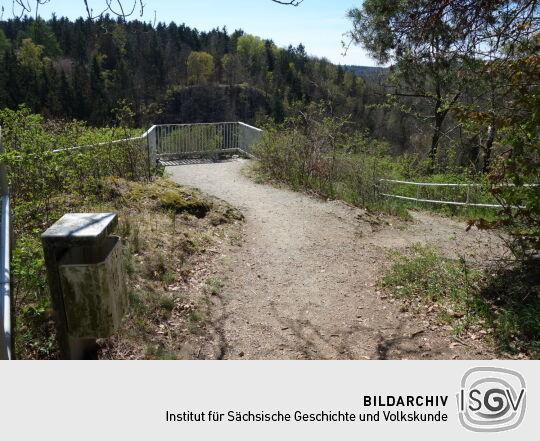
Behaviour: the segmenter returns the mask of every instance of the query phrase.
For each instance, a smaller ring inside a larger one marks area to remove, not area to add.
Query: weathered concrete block
[[[111,235],[118,218],[115,213],[74,213],[65,215],[46,231],[42,235],[42,239],[52,301],[55,313],[58,339],[62,358],[67,359],[93,358],[96,350],[95,338],[109,337],[119,324],[127,305],[124,266],[120,239]]]
[[[72,248],[60,259],[59,264],[60,281],[63,295],[68,332],[70,336],[78,338],[106,338],[113,334],[120,324],[127,305],[127,298],[121,242],[118,237],[108,237],[97,247],[80,247]]]

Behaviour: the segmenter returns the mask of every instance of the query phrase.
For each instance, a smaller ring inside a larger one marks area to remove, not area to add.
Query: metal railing
[[[258,128],[240,122],[238,123],[239,129],[239,145],[238,147],[240,151],[252,157],[254,156],[253,153],[252,146],[261,141],[262,139],[262,130]]]
[[[158,125],[151,128],[149,132],[155,132],[155,156],[159,159],[167,159],[190,156],[226,153],[238,153],[253,156],[251,148],[260,138],[262,130],[240,122],[221,122],[219,123],[177,124]]]
[[[390,183],[417,186],[417,193],[415,197],[386,193],[379,191],[379,196],[389,197],[404,200],[427,203],[438,204],[443,204],[470,207],[499,208],[504,208],[499,204],[495,204],[477,203],[471,202],[471,190],[478,188],[485,188],[485,185],[474,183],[430,183],[412,182],[399,180],[380,179],[380,183]],[[420,188],[424,186],[427,187],[466,187],[466,201],[453,201],[429,199],[420,198]],[[540,184],[525,184],[521,187],[538,187]],[[513,187],[513,184],[506,184],[505,187]],[[515,208],[524,208],[522,207],[512,207]]]
[[[236,153],[243,154],[249,157],[253,157],[252,146],[261,139],[262,130],[241,122],[220,122],[218,123],[169,124],[153,125],[141,136],[88,145],[78,146],[52,151],[59,152],[90,148],[126,142],[147,141],[149,165],[153,166],[161,159],[169,159],[203,155],[207,154]]]
[[[6,169],[5,164],[1,161],[0,166],[1,213],[0,214],[0,360],[10,360],[12,356],[11,321],[10,258],[11,244],[10,206],[9,189]],[[0,130],[0,154],[3,153],[1,134],[1,127]]]

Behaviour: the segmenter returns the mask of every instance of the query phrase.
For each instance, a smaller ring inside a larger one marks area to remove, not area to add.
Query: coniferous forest
[[[177,123],[239,121],[254,124],[268,117],[281,123],[296,103],[327,101],[334,115],[350,117],[357,129],[368,129],[375,138],[388,141],[396,153],[412,148],[427,135],[422,130],[429,132],[428,125],[420,125],[410,116],[397,109],[382,109],[375,106],[385,102],[387,91],[379,85],[387,69],[336,65],[325,59],[308,56],[303,45],[279,48],[271,41],[261,39],[238,30],[231,32],[224,28],[203,33],[184,24],[151,24],[135,20],[131,21],[106,15],[93,20],[80,18],[75,21],[57,17],[47,20],[24,17],[0,21],[0,55],[3,67],[0,71],[0,108],[15,108],[23,103],[36,113],[52,118],[83,120],[94,126],[108,125],[113,117],[112,112],[121,100],[127,100],[135,112],[134,126],[141,128],[153,123]]]
[[[325,60],[308,57],[302,45],[280,49],[272,43],[239,31],[228,32],[226,28],[200,32],[185,25],[159,23],[155,26],[138,21],[128,21],[104,16],[94,21],[79,19],[75,21],[55,17],[48,21],[30,18],[14,19],[0,22],[0,53],[3,65],[0,80],[0,107],[14,108],[23,102],[37,113],[53,117],[82,119],[96,126],[110,122],[111,111],[121,99],[128,99],[135,108],[139,127],[150,121],[177,122],[211,122],[227,120],[240,120],[252,122],[264,114],[281,121],[290,104],[299,101],[330,100],[344,113],[351,113],[360,118],[363,103],[359,99],[364,93],[364,80]]]

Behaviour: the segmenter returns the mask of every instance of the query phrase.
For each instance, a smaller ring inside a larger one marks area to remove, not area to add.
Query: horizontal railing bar
[[[436,186],[459,187],[487,187],[486,185],[475,183],[468,184],[458,183],[425,183],[413,182],[397,180],[381,179],[380,182],[388,182],[393,183],[413,185],[424,186]],[[519,187],[536,187],[540,186],[540,184],[524,184]],[[511,187],[516,186],[515,184],[502,184],[495,187]]]
[[[138,137],[110,141],[94,144],[89,145],[77,146],[61,149],[57,149],[43,152],[43,154],[50,153],[59,153],[77,150],[80,150],[88,148],[92,148],[127,142],[136,141],[140,141],[144,140],[147,136],[142,136]],[[16,159],[20,159],[24,156],[19,155],[15,156]],[[29,154],[29,156],[37,156],[37,154]]]
[[[156,125],[152,125],[147,131],[140,136],[141,139],[147,138],[152,131],[157,127]]]
[[[421,202],[441,204],[446,204],[464,206],[489,207],[487,208],[504,208],[500,205],[488,204],[479,204],[463,202],[445,201],[422,199],[415,198],[397,195],[390,194],[380,193],[381,196],[391,197],[401,199],[414,201]],[[523,207],[517,207],[513,206],[510,208],[525,208]]]
[[[446,186],[455,187],[464,186],[466,187],[481,186],[481,184],[474,184],[442,183],[428,183],[408,182],[409,181],[394,180],[382,179],[379,181],[384,182],[388,182],[402,184],[426,186]]]
[[[141,141],[146,139],[147,134],[137,137],[123,139],[98,143],[94,144],[79,146],[71,147],[63,149],[58,149],[50,151],[44,153],[58,153],[68,151],[83,149],[88,148],[92,148],[109,145],[122,143],[124,142]]]
[[[208,126],[213,125],[234,124],[241,124],[248,127],[251,127],[244,123],[240,122],[232,122],[228,121],[230,122],[223,122],[201,123],[194,123],[172,124],[157,124],[156,127],[169,127],[188,126]],[[254,127],[251,128],[253,128],[257,130],[261,130]]]
[[[242,122],[239,122],[237,123],[245,127],[261,132],[263,131],[262,129],[249,125]]]
[[[206,150],[182,152],[163,153],[158,155],[160,158],[164,158],[172,156],[177,156],[205,154],[217,154],[225,152],[233,153],[236,152],[241,152],[247,155],[252,156],[251,154],[239,148],[230,148],[226,149]]]

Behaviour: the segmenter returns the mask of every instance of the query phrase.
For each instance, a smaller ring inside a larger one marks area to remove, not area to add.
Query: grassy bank
[[[528,357],[536,359],[540,358],[540,277],[536,271],[516,264],[496,267],[484,267],[474,266],[463,258],[459,259],[450,259],[442,257],[433,247],[416,245],[408,253],[393,256],[393,262],[380,281],[381,286],[404,303],[402,307],[422,315],[427,309],[435,315],[438,321],[451,325],[457,337],[486,339],[496,347],[500,354],[519,358]]]
[[[55,199],[54,204],[58,211],[97,212],[115,212],[120,216],[116,233],[123,238],[124,256],[128,277],[129,312],[117,334],[111,338],[101,340],[99,357],[109,359],[170,359],[192,357],[185,349],[187,342],[195,343],[208,318],[207,312],[211,296],[218,292],[224,282],[212,275],[222,247],[234,241],[238,234],[237,222],[243,218],[240,213],[223,202],[208,197],[196,191],[182,188],[164,179],[156,179],[149,182],[138,182],[117,178],[107,178],[102,181],[99,192],[92,196],[66,195]],[[53,359],[58,357],[54,323],[39,240],[39,231],[21,237],[15,252],[15,301],[16,325],[14,330],[16,357],[24,359]]]

